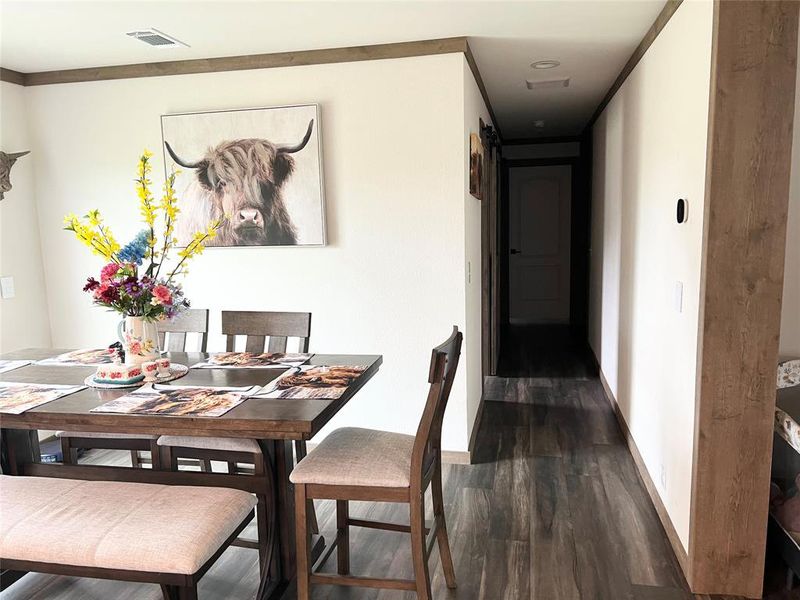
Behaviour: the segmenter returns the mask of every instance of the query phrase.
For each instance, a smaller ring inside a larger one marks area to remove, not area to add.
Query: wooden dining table
[[[250,398],[219,417],[117,414],[90,412],[94,408],[128,393],[131,389],[101,389],[89,387],[19,414],[0,413],[0,462],[3,474],[95,480],[126,481],[178,485],[197,485],[235,488],[264,496],[271,510],[270,559],[261,564],[261,582],[256,596],[259,600],[283,598],[292,587],[295,571],[294,528],[294,494],[289,478],[293,465],[292,444],[294,440],[310,440],[374,376],[383,362],[380,355],[313,354],[307,365],[358,365],[366,368],[338,399],[278,399]],[[68,465],[57,463],[41,463],[37,430],[58,430],[133,434],[251,438],[259,442],[269,472],[266,478],[212,472],[174,471],[94,465]],[[283,373],[287,368],[222,368],[191,369],[173,384],[181,385],[225,387],[265,385]],[[94,372],[95,367],[31,364],[0,374],[0,382],[83,385],[86,377]],[[37,361],[70,351],[66,349],[27,349],[0,355],[0,359]],[[164,354],[173,362],[190,366],[208,358],[209,354],[196,352],[172,352]],[[325,549],[324,537],[315,536],[313,556],[319,556]]]

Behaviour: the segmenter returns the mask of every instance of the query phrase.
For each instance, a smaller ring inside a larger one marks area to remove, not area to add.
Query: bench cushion
[[[40,477],[23,477],[2,475],[0,479],[0,558],[68,565],[162,573],[193,574],[205,564],[242,522],[255,505],[255,497],[247,492],[223,488],[161,485],[121,482],[87,481]]]
[[[360,428],[340,428],[331,433],[295,467],[290,476],[292,483],[331,485],[388,487],[409,487],[411,460],[415,436]]]
[[[252,439],[236,438],[228,438],[181,436],[161,436],[156,443],[160,446],[181,447],[199,449],[240,452],[255,454],[261,454],[260,446],[257,441]]]

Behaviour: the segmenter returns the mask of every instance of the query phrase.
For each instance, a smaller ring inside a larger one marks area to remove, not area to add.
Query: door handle
[[[510,254],[520,254],[521,252],[520,250],[514,249],[510,249]]]

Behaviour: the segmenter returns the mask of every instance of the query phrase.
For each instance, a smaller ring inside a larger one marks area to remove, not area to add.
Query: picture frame
[[[161,115],[162,145],[166,176],[176,170],[175,187],[180,217],[176,220],[175,235],[180,246],[186,246],[195,231],[203,230],[216,218],[224,221],[209,247],[326,246],[326,233],[320,109],[316,103],[282,106],[178,113]]]

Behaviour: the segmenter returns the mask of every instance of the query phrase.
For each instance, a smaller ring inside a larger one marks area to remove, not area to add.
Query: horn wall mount
[[[12,189],[12,185],[10,179],[10,173],[11,169],[18,159],[30,153],[30,151],[25,151],[10,153],[6,153],[0,150],[0,201],[4,199],[4,194]]]

